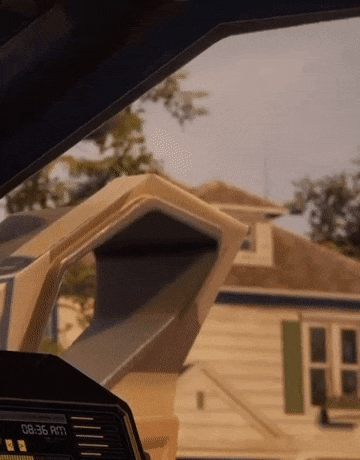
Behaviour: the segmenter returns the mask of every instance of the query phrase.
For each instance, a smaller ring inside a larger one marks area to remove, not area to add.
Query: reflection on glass
[[[351,371],[345,370],[347,371],[342,371],[342,393],[345,395],[354,395],[354,397],[357,393],[357,372],[355,371]]]
[[[326,362],[326,347],[325,328],[311,328],[310,331],[311,353],[311,362]]]
[[[326,400],[326,384],[325,369],[311,369],[311,400],[313,405],[324,405]]]
[[[341,330],[342,350],[342,363],[357,363],[357,358],[356,335],[356,330]]]

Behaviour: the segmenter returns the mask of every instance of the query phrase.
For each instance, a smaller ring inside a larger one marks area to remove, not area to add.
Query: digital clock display
[[[11,410],[0,410],[0,454],[23,454],[27,453],[40,454],[54,454],[68,449],[71,443],[69,438],[70,432],[66,416],[62,413],[13,411]],[[39,456],[44,457],[44,455]]]
[[[90,405],[84,405],[78,406],[66,404],[57,405],[53,402],[47,411],[43,402],[42,408],[29,407],[27,412],[24,407],[18,409],[10,404],[6,406],[0,404],[0,460],[98,460],[99,456],[106,460],[135,460],[132,454],[125,418],[119,410],[108,406]]]
[[[21,432],[25,435],[32,435],[49,436],[47,435],[54,436],[67,436],[67,431],[65,427],[61,425],[34,424],[30,423],[21,423]]]

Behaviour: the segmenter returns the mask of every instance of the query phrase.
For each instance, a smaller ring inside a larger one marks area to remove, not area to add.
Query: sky
[[[209,109],[210,114],[196,119],[182,128],[160,105],[151,103],[146,104],[145,134],[148,146],[156,158],[164,160],[165,171],[175,178],[191,185],[197,185],[213,179],[221,179],[260,195],[282,202],[292,197],[294,188],[291,182],[307,175],[314,178],[352,168],[351,159],[357,157],[360,143],[360,19],[356,18],[229,37],[215,44],[185,66],[191,76],[183,83],[184,89],[209,91],[210,96],[198,101]],[[276,221],[281,225],[301,234],[308,230],[307,218],[291,216]],[[80,157],[95,152],[90,143],[82,142],[68,152]]]

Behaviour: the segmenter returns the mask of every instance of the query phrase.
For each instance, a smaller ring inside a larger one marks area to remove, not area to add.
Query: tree
[[[6,195],[6,211],[10,214],[26,210],[37,209],[41,209],[63,205],[70,200],[70,188],[67,188],[65,183],[59,181],[57,178],[53,179],[50,176],[52,170],[55,164],[51,164],[39,171],[13,191]]]
[[[147,148],[143,128],[145,121],[146,106],[147,102],[162,103],[164,107],[183,129],[186,122],[191,122],[197,117],[208,113],[207,108],[196,106],[195,101],[209,95],[204,91],[184,91],[181,87],[181,82],[188,77],[188,72],[180,71],[167,78],[157,86],[149,91],[135,103],[127,107],[88,136],[85,141],[94,143],[98,147],[99,159],[82,158],[78,159],[68,155],[64,155],[33,176],[6,196],[6,211],[10,213],[68,205],[75,205],[95,193],[114,178],[126,175],[142,174],[148,172],[162,172],[164,163],[155,159],[153,153]],[[76,304],[79,325],[85,327],[91,319],[94,306],[92,302],[95,292],[95,268],[93,264],[79,262],[65,273],[58,296],[71,298]],[[68,172],[69,180],[61,181],[52,177],[53,170],[59,164],[66,165]],[[41,344],[42,350],[56,353],[60,351],[59,347],[46,337]]]
[[[209,111],[204,107],[196,107],[195,100],[208,96],[207,91],[184,91],[181,87],[181,81],[188,77],[188,72],[183,70],[168,77],[161,83],[149,91],[135,103],[127,107],[88,136],[85,141],[93,143],[98,147],[99,158],[93,160],[85,158],[77,159],[68,155],[64,155],[33,176],[6,196],[6,209],[8,213],[12,213],[27,210],[76,204],[90,196],[116,177],[162,171],[163,163],[155,159],[153,154],[147,147],[143,129],[146,111],[145,107],[148,102],[162,103],[164,107],[177,121],[182,128],[186,122],[193,121],[196,117],[205,115]],[[66,165],[70,180],[61,181],[50,176],[58,164]]]
[[[360,171],[353,172],[343,172],[332,175],[328,175],[314,181],[307,177],[292,183],[296,188],[293,199],[284,204],[292,214],[302,214],[309,210],[310,237],[314,241],[337,250],[345,255],[360,259]],[[356,159],[352,162],[359,166],[360,160]]]

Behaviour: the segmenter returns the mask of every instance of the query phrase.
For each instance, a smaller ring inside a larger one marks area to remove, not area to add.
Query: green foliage
[[[180,85],[180,80],[185,80],[189,74],[186,70],[182,70],[165,79],[162,83],[146,93],[141,99],[142,102],[150,101],[155,102],[161,101],[168,112],[178,121],[181,126],[184,126],[185,121],[192,121],[198,116],[202,116],[208,114],[208,110],[204,107],[196,107],[193,102],[195,99],[207,97],[209,93],[205,91],[182,91]]]
[[[67,190],[65,184],[56,179],[51,179],[50,176],[51,171],[56,164],[52,163],[26,181],[7,195],[6,196],[6,209],[9,214],[36,209],[43,209],[49,207],[63,206],[68,201],[69,197],[69,190]]]
[[[344,172],[325,176],[319,179],[313,180],[307,177],[292,183],[296,188],[293,199],[284,204],[292,214],[302,214],[309,210],[310,236],[312,240],[335,250],[345,255],[360,259],[360,172],[356,171],[352,173]],[[354,164],[359,164],[359,160],[355,160]]]
[[[88,264],[89,265],[77,264],[79,265],[74,265],[68,269],[64,276],[59,293],[60,296],[69,297],[80,304],[84,308],[86,303],[90,298],[95,298],[96,283],[95,280],[95,274],[96,270],[94,265]]]
[[[76,312],[75,321],[80,328],[85,329],[92,320],[94,311],[95,283],[95,265],[87,263],[79,263],[69,268],[65,274],[59,292],[59,297],[64,297],[72,301],[70,304],[59,302],[60,308],[67,308]],[[63,354],[64,350],[59,343],[55,342],[50,337],[43,337],[39,350],[41,352],[57,355]],[[76,325],[71,323],[67,323],[58,330],[58,334],[66,333]]]
[[[96,270],[95,265],[91,264],[78,263],[70,267],[66,272],[59,290],[59,297],[64,297],[70,299],[75,305],[71,306],[67,305],[60,308],[69,308],[76,311],[76,319],[77,325],[84,329],[88,326],[92,319],[94,310],[94,302],[96,286]],[[68,323],[59,332],[60,334],[68,331],[75,325]]]
[[[120,112],[88,136],[85,141],[95,143],[99,150],[99,158],[93,159],[82,158],[78,159],[68,155],[64,155],[42,170],[6,196],[6,208],[8,213],[12,213],[27,210],[68,205],[75,205],[95,193],[110,181],[117,177],[125,175],[135,175],[151,172],[155,173],[162,172],[164,167],[162,162],[155,159],[153,154],[147,147],[143,130],[145,121],[145,107],[148,102],[162,103],[164,107],[178,122],[183,127],[186,122],[193,121],[196,117],[205,115],[209,111],[204,107],[197,107],[196,100],[209,95],[204,91],[183,91],[180,83],[188,77],[188,72],[180,71],[167,78],[157,86],[149,91],[136,102]],[[51,176],[55,166],[60,164],[66,167],[71,181],[61,181]]]
[[[60,355],[63,351],[60,345],[57,343],[48,338],[44,338],[42,341],[39,352],[42,352],[51,354],[56,355]]]

